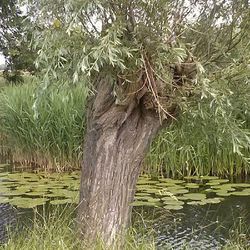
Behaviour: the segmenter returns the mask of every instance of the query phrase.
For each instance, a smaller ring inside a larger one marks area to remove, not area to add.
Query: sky
[[[4,64],[5,62],[4,56],[0,53],[0,65]]]

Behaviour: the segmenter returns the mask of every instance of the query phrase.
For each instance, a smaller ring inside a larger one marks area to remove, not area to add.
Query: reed
[[[177,123],[164,130],[153,143],[145,163],[144,171],[148,173],[165,175],[173,177],[179,177],[191,175],[216,175],[225,176],[242,175],[246,176],[249,174],[250,166],[249,160],[250,156],[250,143],[248,140],[249,129],[243,129],[240,123],[233,128],[225,129],[224,125],[216,122],[215,119],[205,120],[198,118],[191,117],[188,113],[181,117]]]
[[[81,147],[84,131],[84,105],[87,93],[86,89],[81,86],[73,87],[69,88],[65,87],[52,90],[43,95],[37,107],[37,112],[38,116],[36,117],[34,112],[33,105],[35,100],[36,84],[32,83],[28,83],[21,86],[14,86],[6,87],[0,94],[0,118],[1,124],[0,128],[1,134],[6,135],[8,139],[8,145],[12,150],[14,159],[20,162],[24,161],[43,166],[50,167],[55,167],[61,170],[61,168],[78,167],[81,154]]]
[[[179,177],[189,175],[204,175],[211,174],[228,176],[239,175],[248,175],[250,168],[249,160],[250,156],[250,114],[243,110],[250,110],[250,105],[245,96],[238,94],[231,99],[231,109],[226,111],[210,107],[210,102],[202,102],[193,107],[192,111],[187,110],[169,127],[164,130],[153,143],[144,164],[143,171],[153,175],[165,175],[173,177]],[[82,153],[81,147],[84,135],[85,117],[85,102],[88,91],[82,86],[70,87],[66,86],[54,88],[43,94],[37,107],[38,117],[35,117],[33,106],[35,100],[36,82],[21,85],[5,87],[0,93],[0,133],[7,138],[9,148],[11,148],[14,160],[25,164],[32,163],[36,166],[44,166],[48,168],[55,168],[60,171],[74,167],[79,167]]]

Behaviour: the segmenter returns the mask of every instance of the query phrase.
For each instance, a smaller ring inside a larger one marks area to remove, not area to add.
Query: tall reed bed
[[[153,143],[145,162],[143,170],[153,175],[162,174],[177,177],[187,175],[198,175],[215,174],[220,175],[249,174],[250,142],[249,136],[250,126],[250,103],[245,95],[240,94],[243,90],[237,90],[230,100],[230,104],[221,109],[221,105],[210,104],[209,100],[196,103],[192,110],[183,110],[182,115],[169,127],[164,130]],[[33,105],[35,100],[36,86],[35,82],[22,85],[5,87],[0,93],[0,134],[4,135],[14,155],[15,160],[21,162],[25,160],[41,166],[53,167],[59,170],[79,166],[82,152],[81,148],[84,134],[85,118],[85,105],[87,90],[81,85],[73,87],[64,86],[52,89],[43,94],[37,107],[37,118],[34,112]]]
[[[154,173],[160,173],[165,175],[177,177],[191,175],[208,175],[208,174],[233,176],[234,175],[248,175],[250,171],[250,126],[248,122],[250,117],[249,114],[242,112],[240,118],[236,104],[234,111],[221,114],[218,110],[213,110],[206,102],[203,107],[197,107],[197,111],[186,112],[173,124],[168,128],[163,131],[153,143],[149,154],[146,160],[145,172]]]
[[[0,133],[6,135],[8,139],[8,145],[12,150],[15,160],[21,162],[25,161],[47,167],[55,167],[59,170],[69,167],[78,167],[81,156],[81,148],[84,131],[84,106],[87,94],[87,90],[82,86],[70,87],[62,87],[57,89],[53,89],[43,94],[37,106],[37,116],[35,116],[33,107],[35,99],[36,87],[36,83],[30,83],[20,86],[14,86],[6,87],[0,94]]]

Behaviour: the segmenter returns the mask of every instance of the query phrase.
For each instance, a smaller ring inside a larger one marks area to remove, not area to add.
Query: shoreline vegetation
[[[80,85],[68,87],[63,85],[58,88],[54,87],[46,93],[42,94],[37,103],[35,102],[38,89],[38,80],[33,78],[21,85],[5,85],[0,92],[0,119],[1,149],[2,155],[7,155],[13,163],[32,166],[34,168],[41,167],[48,170],[65,171],[80,168],[82,156],[81,151],[85,126],[85,115],[84,104],[87,98],[87,89]],[[198,116],[193,116],[187,111],[172,125],[161,133],[152,144],[147,157],[144,162],[142,171],[153,176],[159,175],[176,178],[193,175],[248,176],[250,168],[250,145],[248,136],[250,132],[250,114],[239,110],[246,100],[232,98],[236,105],[229,119],[235,119],[236,125],[232,129],[226,122],[220,123],[216,119],[211,111],[211,115],[202,117]],[[208,112],[209,103],[204,103],[202,108]],[[240,96],[239,92],[234,94]]]
[[[8,231],[11,233],[8,241],[4,244],[0,245],[0,249],[7,250],[13,250],[17,249],[22,250],[52,249],[61,250],[69,249],[80,250],[84,249],[89,250],[115,250],[119,248],[107,248],[101,240],[91,243],[94,245],[88,246],[81,240],[75,232],[76,223],[75,222],[75,207],[69,205],[61,209],[60,207],[51,211],[46,213],[44,209],[41,212],[36,209],[33,210],[33,219],[23,226],[18,225],[18,231]],[[127,230],[126,236],[124,240],[123,250],[154,250],[158,249],[154,239],[156,231],[155,233],[153,229],[150,229],[150,224],[139,219],[133,223],[133,227]],[[247,250],[249,246],[248,238],[249,228],[244,222],[242,218],[230,230],[230,235],[226,245],[219,248],[222,250]],[[192,249],[187,241],[180,249],[187,250],[192,250]],[[174,250],[170,245],[163,248],[167,250]]]

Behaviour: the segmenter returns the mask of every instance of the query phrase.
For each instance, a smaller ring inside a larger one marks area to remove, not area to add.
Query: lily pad
[[[238,191],[234,192],[232,192],[231,195],[238,196],[250,196],[250,192]]]
[[[189,180],[199,180],[202,178],[199,176],[185,176],[184,179]]]
[[[137,185],[151,184],[155,184],[159,183],[159,181],[155,181],[148,179],[139,179],[137,183]]]
[[[250,188],[250,183],[234,183],[233,182],[232,187],[239,188]]]
[[[220,191],[215,193],[217,194],[215,195],[225,197],[232,195],[230,194],[233,194],[226,191]]]
[[[165,209],[170,210],[179,210],[183,208],[183,206],[179,205],[168,205],[164,206]]]
[[[73,203],[72,199],[63,199],[61,200],[54,200],[50,201],[50,204],[55,205],[60,205],[69,203]]]
[[[159,204],[157,203],[145,201],[133,201],[135,202],[131,203],[131,206],[156,206]]]
[[[156,186],[163,187],[173,187],[171,186],[176,187],[177,187],[179,186],[175,184],[177,183],[171,182],[163,182],[156,184]]]
[[[187,193],[189,194],[184,194],[183,197],[185,197],[187,199],[195,201],[198,201],[206,199],[206,195],[201,193]]]
[[[206,185],[213,186],[217,186],[222,184],[223,183],[229,182],[229,180],[225,179],[216,179],[218,180],[213,180],[209,182],[206,183]]]
[[[0,196],[0,204],[4,204],[9,202],[9,198],[7,197]]]
[[[136,198],[136,200],[140,201],[138,200],[147,201],[151,198],[148,196],[138,196],[134,197]]]
[[[203,200],[199,201],[190,201],[186,203],[189,205],[206,205],[206,202]]]
[[[181,189],[169,189],[171,188],[167,189],[170,190],[168,191],[174,195],[182,194],[186,194],[190,192],[188,190],[183,188]]]
[[[26,192],[22,190],[11,190],[4,192],[3,196],[4,195],[5,196],[21,196],[25,194]]]
[[[46,193],[45,192],[41,192],[40,190],[40,192],[36,191],[32,191],[32,192],[25,193],[25,195],[30,196],[46,196]]]
[[[38,199],[27,198],[15,197],[17,198],[10,199],[9,202],[11,205],[16,206],[20,208],[33,208],[37,206],[45,204],[48,200],[49,199],[43,198],[36,198]]]
[[[164,182],[178,184],[184,183],[186,181],[181,180],[177,180],[169,178],[160,178],[159,180],[160,182]]]
[[[215,180],[219,179],[219,177],[215,176],[200,176],[200,179],[203,180]]]
[[[11,166],[8,164],[0,164],[0,168],[3,168]]]
[[[199,185],[195,183],[188,183],[184,186],[187,188],[192,189],[198,189],[199,187]]]
[[[222,198],[210,198],[206,199],[203,201],[209,204],[217,204],[221,202],[221,201],[225,199]]]
[[[175,200],[173,199],[172,201],[168,200],[164,200],[163,203],[167,205],[181,206],[184,205],[184,202],[179,200]]]
[[[149,194],[144,192],[142,193],[138,192],[134,195],[139,196],[152,196]]]

